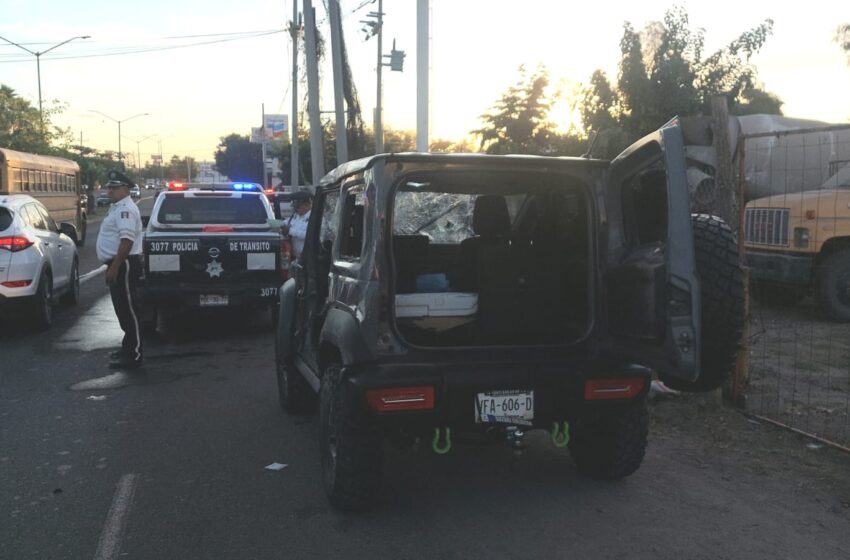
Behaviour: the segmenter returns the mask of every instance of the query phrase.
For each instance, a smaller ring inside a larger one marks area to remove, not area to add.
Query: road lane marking
[[[96,269],[84,274],[80,276],[80,285],[104,272],[108,267],[104,264]]]
[[[103,528],[93,560],[113,560],[120,554],[123,535],[132,505],[139,474],[126,474],[121,477]]]

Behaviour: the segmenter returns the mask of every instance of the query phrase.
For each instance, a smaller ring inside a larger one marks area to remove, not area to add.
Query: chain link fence
[[[750,276],[749,354],[747,362],[738,372],[738,385],[744,388],[739,401],[747,412],[845,449],[850,448],[850,125],[744,135],[739,141],[737,169],[746,205],[740,209],[739,234]]]

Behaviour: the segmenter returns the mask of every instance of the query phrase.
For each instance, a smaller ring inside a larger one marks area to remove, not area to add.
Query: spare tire
[[[723,220],[715,216],[695,213],[692,217],[696,266],[701,283],[701,351],[700,376],[696,381],[690,382],[666,375],[661,375],[662,382],[674,389],[691,392],[705,392],[720,388],[729,377],[735,365],[745,318],[744,289],[743,272],[740,265],[738,247],[736,236]]]

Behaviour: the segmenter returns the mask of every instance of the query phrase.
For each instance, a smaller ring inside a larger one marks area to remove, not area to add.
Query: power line
[[[264,32],[258,32],[252,35],[246,35],[215,40],[190,43],[181,45],[159,46],[118,47],[104,50],[103,52],[87,54],[44,57],[43,60],[60,60],[77,59],[140,54],[193,47],[214,44],[229,42],[246,39],[262,37],[286,32],[283,29]],[[26,60],[0,60],[0,64],[9,63],[20,63],[29,62]],[[17,55],[0,55],[6,57],[17,57]]]

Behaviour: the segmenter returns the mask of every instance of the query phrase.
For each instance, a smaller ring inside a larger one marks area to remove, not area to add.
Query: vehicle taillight
[[[10,281],[2,282],[2,286],[9,288],[17,288],[29,286],[33,280],[19,280],[17,281]]]
[[[180,182],[171,182],[168,186],[169,190],[177,191],[181,191],[186,189],[186,187],[184,183]]]
[[[434,386],[417,386],[415,387],[385,388],[367,390],[366,395],[368,405],[377,412],[408,411],[434,409]]]
[[[268,188],[263,192],[268,195],[274,194],[274,192],[275,192],[273,188]]]
[[[213,233],[225,233],[234,231],[233,227],[229,226],[219,225],[208,225],[202,227],[202,232]]]
[[[645,382],[645,377],[625,377],[621,378],[595,379],[586,380],[585,384],[584,400],[598,400],[629,399],[639,394],[643,389]]]
[[[23,236],[7,236],[5,237],[0,237],[0,249],[4,249],[13,252],[21,251],[33,245],[35,242]]]

